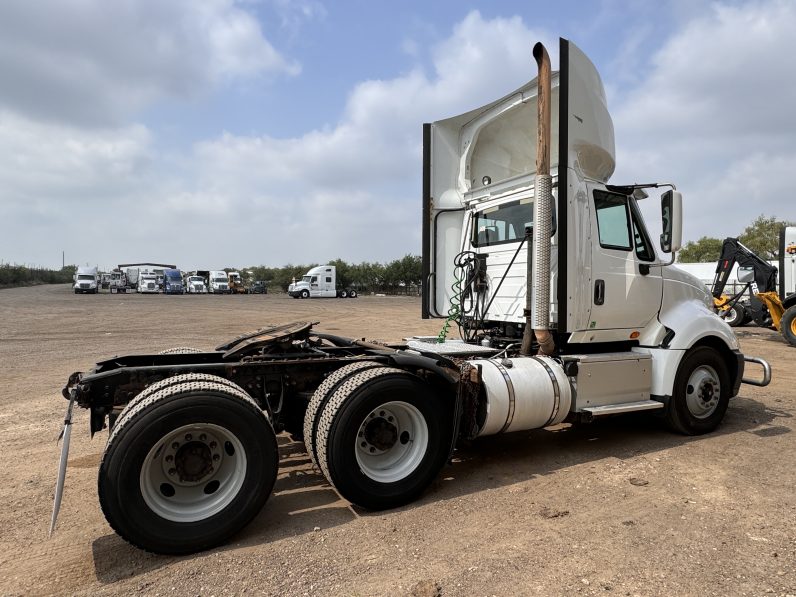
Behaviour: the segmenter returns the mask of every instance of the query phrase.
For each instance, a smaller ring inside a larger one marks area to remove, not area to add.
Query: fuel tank
[[[486,399],[484,406],[478,413],[479,430],[477,437],[544,427],[562,422],[569,413],[572,397],[571,385],[559,362],[547,357],[535,356],[497,359],[474,359],[468,363],[481,369],[481,378]]]

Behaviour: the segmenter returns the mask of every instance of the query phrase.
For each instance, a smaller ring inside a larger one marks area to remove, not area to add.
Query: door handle
[[[605,297],[605,285],[604,280],[600,279],[595,281],[594,294],[594,305],[603,305]]]

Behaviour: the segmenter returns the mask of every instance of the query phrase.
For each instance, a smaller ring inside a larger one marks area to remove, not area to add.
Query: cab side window
[[[594,200],[599,233],[600,245],[604,248],[628,251],[632,250],[630,216],[628,206],[628,198],[623,195],[594,190]]]

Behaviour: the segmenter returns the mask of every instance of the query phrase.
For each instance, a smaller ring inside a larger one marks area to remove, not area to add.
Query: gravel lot
[[[156,557],[129,546],[111,531],[101,514],[96,495],[96,471],[107,433],[88,438],[88,412],[77,410],[65,495],[56,534],[47,538],[59,449],[55,443],[66,405],[59,392],[71,371],[88,369],[96,360],[116,354],[156,351],[174,346],[210,347],[266,323],[308,319],[322,322],[317,328],[347,336],[396,341],[409,333],[436,334],[441,321],[421,321],[419,299],[403,297],[300,301],[277,295],[211,296],[72,295],[69,285],[0,290],[0,362],[3,368],[0,396],[0,448],[7,476],[0,486],[0,594],[211,595],[240,594],[293,595],[796,595],[796,496],[794,492],[796,352],[773,331],[743,327],[739,333],[745,353],[766,357],[773,364],[774,380],[766,389],[743,385],[718,432],[693,439],[669,433],[649,417],[632,415],[577,427],[566,426],[485,439],[461,448],[421,500],[405,508],[373,514],[348,506],[311,467],[302,445],[280,436],[282,462],[275,492],[255,521],[227,546],[189,557]]]

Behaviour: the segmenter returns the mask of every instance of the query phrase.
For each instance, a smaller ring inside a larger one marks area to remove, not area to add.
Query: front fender
[[[668,348],[679,350],[686,350],[694,346],[702,339],[709,337],[715,337],[721,340],[730,351],[739,349],[738,341],[731,327],[701,301],[696,299],[690,299],[666,306],[661,311],[659,317],[660,322],[669,329],[674,331],[674,336],[668,344]]]

